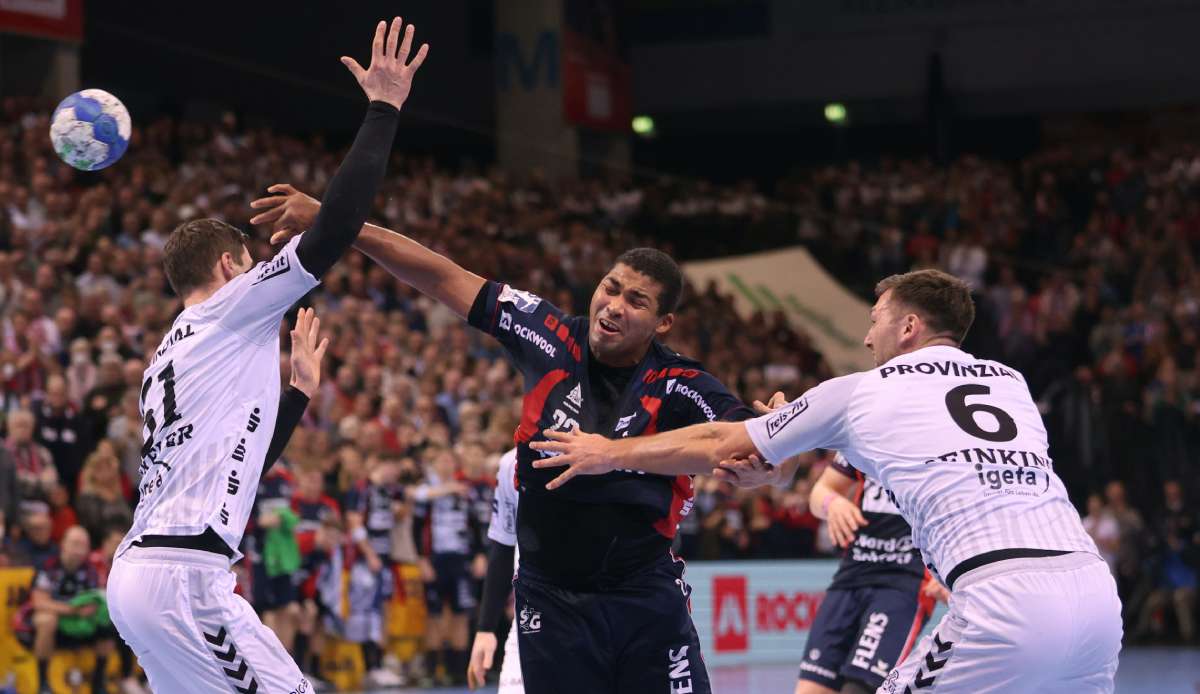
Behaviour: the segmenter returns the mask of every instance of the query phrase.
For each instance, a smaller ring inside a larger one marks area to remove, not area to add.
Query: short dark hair
[[[975,308],[969,285],[961,279],[939,270],[927,269],[889,276],[875,286],[875,297],[879,297],[891,289],[893,300],[903,304],[920,314],[932,329],[940,333],[950,333],[959,343],[963,341],[975,318]]]
[[[658,315],[676,312],[680,301],[683,289],[683,277],[679,266],[668,254],[653,248],[644,247],[629,250],[619,256],[614,264],[623,264],[657,282],[662,289],[658,299]]]
[[[238,229],[218,219],[204,218],[183,223],[172,232],[164,247],[164,270],[170,284],[178,296],[182,297],[189,292],[210,282],[212,268],[226,251],[240,260],[240,253],[246,245],[246,235]]]

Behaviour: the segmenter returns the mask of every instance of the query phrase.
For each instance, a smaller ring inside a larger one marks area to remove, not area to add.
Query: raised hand
[[[270,243],[274,245],[285,242],[294,236],[308,229],[314,222],[320,209],[321,202],[296,189],[289,184],[273,184],[266,190],[274,195],[253,200],[250,204],[251,208],[263,210],[249,220],[252,225],[270,224],[272,232]]]
[[[291,352],[291,384],[310,398],[315,397],[320,381],[320,365],[329,343],[329,338],[320,339],[318,344],[320,321],[310,307],[299,310],[295,326],[291,332],[292,343]]]
[[[408,62],[415,25],[404,27],[402,43],[400,39],[402,20],[398,16],[392,20],[390,32],[385,21],[379,22],[376,29],[369,66],[365,69],[351,57],[343,56],[340,61],[350,70],[370,101],[382,101],[401,109],[409,94],[413,77],[424,61],[428,53],[428,44],[422,44],[412,61]]]

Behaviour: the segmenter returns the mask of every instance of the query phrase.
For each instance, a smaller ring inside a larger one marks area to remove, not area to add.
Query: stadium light
[[[655,125],[653,120],[650,116],[644,115],[639,115],[632,118],[632,130],[637,134],[644,137],[649,137],[653,135],[655,130]]]
[[[824,114],[827,121],[836,126],[844,125],[846,123],[848,114],[846,107],[842,103],[836,102],[828,103],[824,108]]]

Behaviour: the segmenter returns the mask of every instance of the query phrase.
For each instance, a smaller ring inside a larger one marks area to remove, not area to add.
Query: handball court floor
[[[1156,647],[1128,648],[1122,652],[1116,687],[1117,694],[1200,694],[1200,649]],[[711,669],[714,694],[790,694],[793,690],[798,665],[755,665],[751,666],[728,666]],[[442,694],[466,694],[469,690],[464,689],[400,689],[386,690],[390,694],[404,693],[435,692]],[[372,690],[363,694],[384,694],[385,690]],[[495,692],[495,686],[478,691]]]

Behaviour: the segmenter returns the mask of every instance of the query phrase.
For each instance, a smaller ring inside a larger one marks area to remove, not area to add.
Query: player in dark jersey
[[[435,658],[440,650],[444,669],[451,684],[462,679],[467,668],[469,630],[468,613],[477,607],[475,577],[471,565],[484,559],[482,539],[489,509],[480,512],[472,487],[463,479],[456,454],[452,450],[444,449],[435,453],[426,483],[414,488],[413,536],[420,555],[421,570],[426,582],[426,596],[429,624],[427,643],[431,658]],[[436,670],[431,661],[427,666],[430,673]]]
[[[682,564],[668,552],[680,518],[691,509],[691,475],[712,470],[682,467],[657,476],[624,471],[571,483],[554,492],[545,489],[554,472],[532,467],[539,455],[528,444],[543,439],[545,429],[579,429],[613,438],[636,436],[719,419],[747,419],[754,414],[696,362],[674,353],[657,340],[671,329],[682,288],[682,275],[672,259],[654,249],[636,249],[620,256],[593,293],[589,316],[571,316],[541,298],[500,283],[487,281],[402,235],[368,224],[361,231],[356,247],[401,280],[442,303],[473,326],[500,340],[525,378],[524,416],[516,433],[521,501],[518,516],[518,541],[522,562],[516,583],[519,648],[526,690],[532,694],[570,692],[712,691],[688,608],[690,588],[682,578]],[[273,186],[282,195],[253,202],[254,207],[270,209],[251,220],[254,224],[271,223],[277,231],[272,241],[280,241],[310,225],[321,203],[287,186]]]
[[[810,506],[818,516],[826,517],[831,540],[846,551],[810,630],[794,694],[860,694],[877,690],[892,669],[908,654],[933,611],[936,589],[913,544],[910,525],[903,519],[886,489],[849,465],[839,453],[820,476],[810,496]]]

